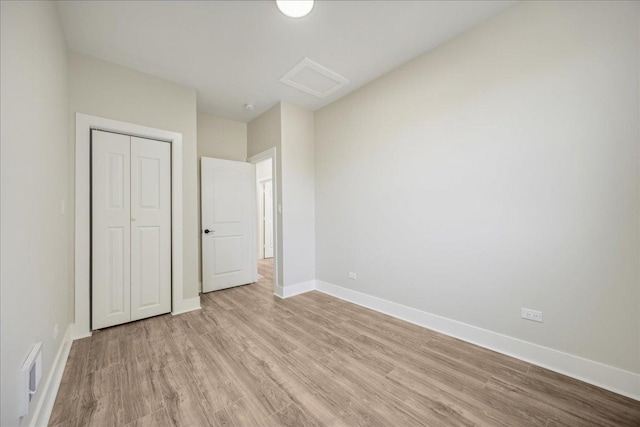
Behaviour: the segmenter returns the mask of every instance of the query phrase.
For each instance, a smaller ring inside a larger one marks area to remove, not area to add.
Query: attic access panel
[[[304,92],[315,96],[319,98],[323,98],[335,92],[349,83],[349,80],[319,64],[305,57],[304,59],[278,80],[281,82]]]

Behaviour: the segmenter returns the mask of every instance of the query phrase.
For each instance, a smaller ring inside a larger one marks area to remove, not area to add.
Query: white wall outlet
[[[58,325],[57,323],[54,327],[53,332],[53,340],[55,341],[58,335],[59,330]]]
[[[543,321],[543,313],[540,311],[525,308],[521,308],[521,317],[524,319],[542,323]]]
[[[348,274],[348,278],[352,280],[356,280],[357,276],[356,273],[352,272],[349,272]]]
[[[66,206],[66,202],[65,200],[61,200],[60,203],[60,212],[62,215],[66,214],[67,209]]]

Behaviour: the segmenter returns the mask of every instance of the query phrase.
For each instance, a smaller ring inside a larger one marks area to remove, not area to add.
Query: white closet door
[[[131,321],[169,312],[171,311],[171,200],[170,144],[163,142],[135,137],[131,137]]]
[[[131,320],[130,299],[130,136],[92,130],[92,329],[98,329],[127,322]]]

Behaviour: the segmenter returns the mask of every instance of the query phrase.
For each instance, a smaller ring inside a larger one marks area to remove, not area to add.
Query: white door
[[[264,242],[264,258],[273,258],[273,208],[272,181],[270,180],[263,182],[263,193],[264,197],[262,205],[263,207],[263,216],[264,224],[263,222]]]
[[[207,292],[255,282],[257,274],[255,211],[255,166],[248,163],[201,157],[201,203],[202,233],[203,291]]]
[[[92,131],[92,254],[92,329],[98,329],[127,322],[131,320],[130,299],[130,136],[98,131]]]
[[[92,130],[92,329],[98,329],[169,312],[171,308],[171,239],[170,144],[163,142]]]
[[[171,308],[171,180],[170,171],[170,152],[171,148],[169,143],[134,137],[131,137],[131,321],[169,312]]]

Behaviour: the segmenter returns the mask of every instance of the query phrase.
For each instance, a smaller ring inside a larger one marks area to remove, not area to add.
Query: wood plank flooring
[[[64,426],[421,426],[640,426],[640,403],[544,369],[372,311],[314,291],[282,301],[273,295],[273,270],[269,260],[261,262],[259,271],[264,277],[258,283],[202,295],[202,310],[175,316],[165,315],[95,332],[92,337],[74,341],[49,425]]]

